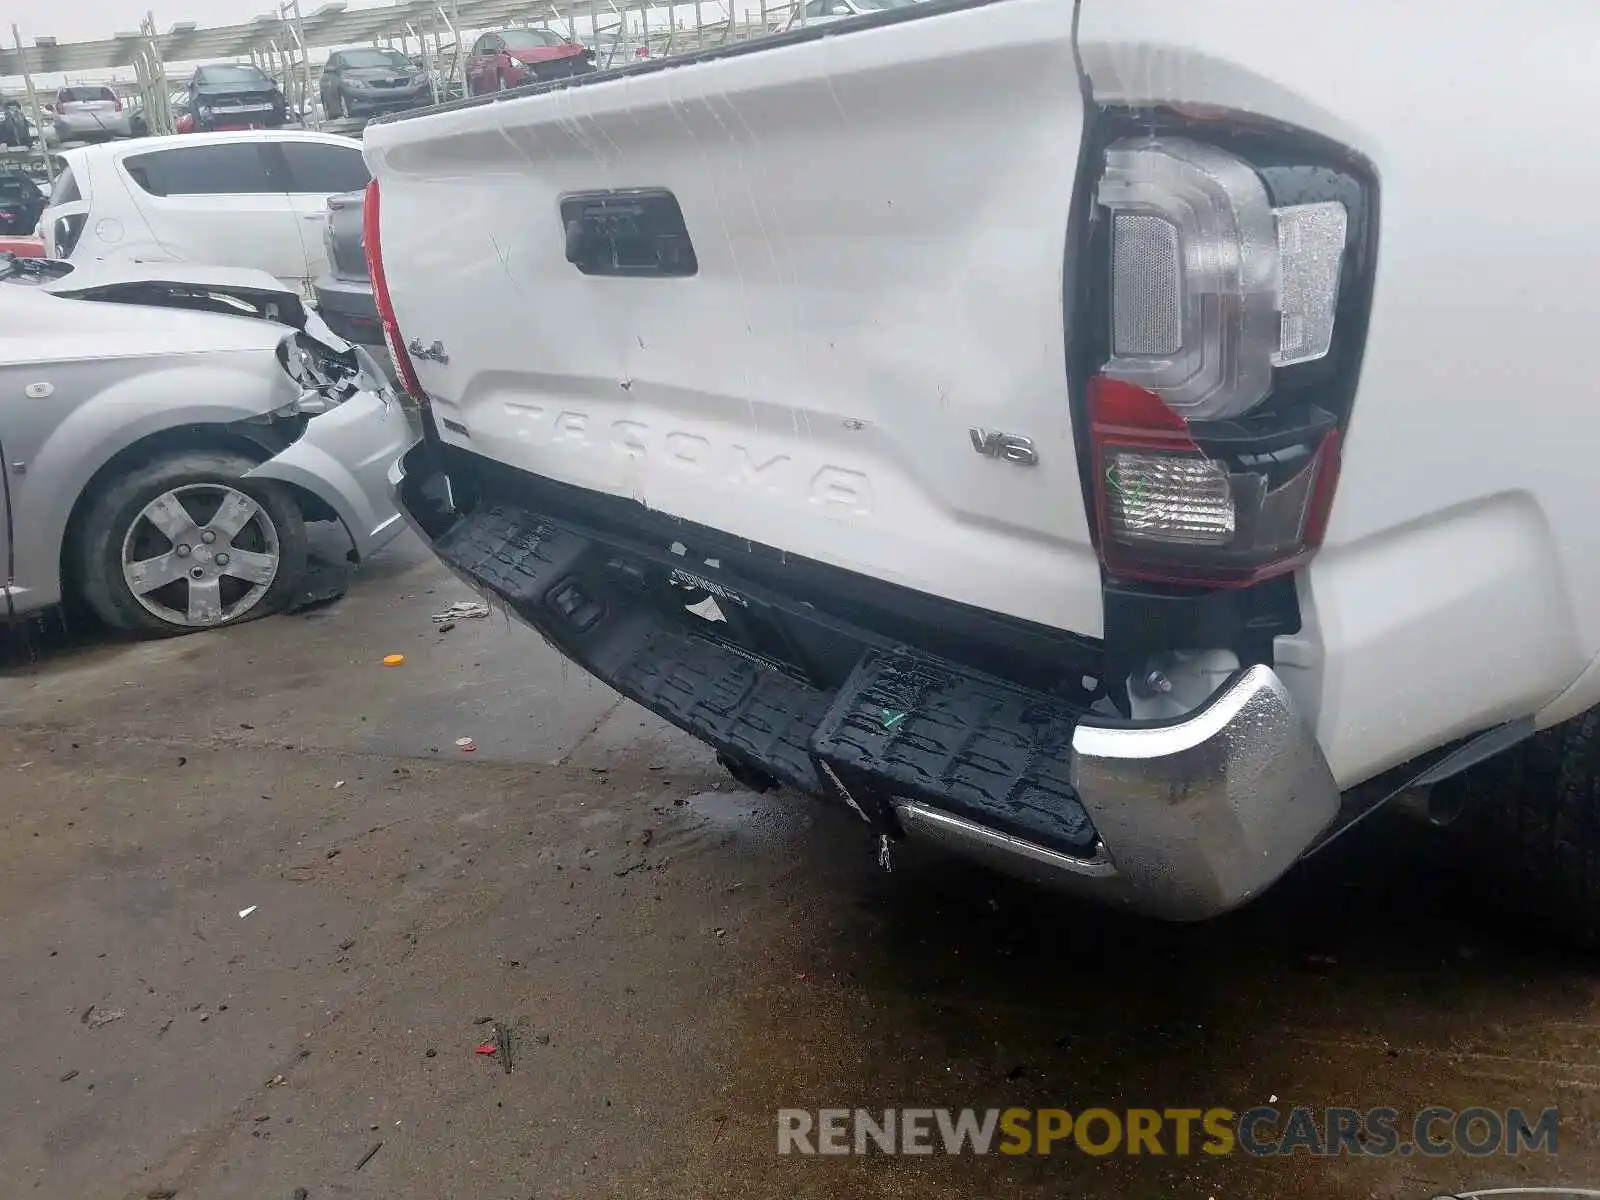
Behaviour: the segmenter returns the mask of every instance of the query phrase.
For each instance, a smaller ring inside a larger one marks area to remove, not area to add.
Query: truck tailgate
[[[1101,630],[1100,572],[1086,522],[1068,401],[1063,300],[1068,220],[1085,121],[1067,0],[1001,0],[976,8],[931,10],[886,24],[837,24],[757,49],[752,46],[370,126],[365,146],[382,194],[381,239],[389,285],[403,337],[441,352],[416,364],[445,440],[532,473],[638,502],[779,549],[992,610],[1097,637]],[[661,189],[677,200],[698,269],[676,276],[586,274],[569,262],[562,199],[620,189]],[[1003,452],[1028,438],[1037,457]]]

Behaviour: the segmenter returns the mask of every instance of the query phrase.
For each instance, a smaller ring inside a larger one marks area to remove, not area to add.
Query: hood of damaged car
[[[257,318],[305,330],[308,312],[299,296],[266,272],[244,269],[165,263],[88,263],[78,266],[61,278],[40,284],[38,290],[59,297],[161,307]]]
[[[293,332],[279,323],[249,317],[220,317],[209,312],[192,312],[135,303],[96,303],[35,288],[0,285],[0,365],[191,354],[263,354],[276,360],[278,346]]]

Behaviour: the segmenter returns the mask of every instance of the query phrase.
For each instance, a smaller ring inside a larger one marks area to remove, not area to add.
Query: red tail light
[[[1219,429],[1201,445],[1189,424],[1153,394],[1130,384],[1098,377],[1090,383],[1089,412],[1099,550],[1108,571],[1116,577],[1225,587],[1244,586],[1288,571],[1308,560],[1320,545],[1337,481],[1339,430],[1325,414],[1299,428],[1282,429],[1266,440],[1252,431]]]
[[[374,179],[367,185],[363,215],[363,242],[374,298],[386,345],[406,391],[421,404],[427,405],[429,400],[406,350],[393,307],[384,271],[380,232],[380,195],[378,181]]]
[[[1213,587],[1242,587],[1292,571],[1312,557],[1322,543],[1338,478],[1342,435],[1349,419],[1371,291],[1371,184],[1366,167],[1334,147],[1289,133],[1258,161],[1223,148],[1231,134],[1219,126],[1216,145],[1190,135],[1212,133],[1191,125],[1172,137],[1142,129],[1107,143],[1091,230],[1106,284],[1097,299],[1103,324],[1089,352],[1085,423],[1097,546],[1107,574],[1113,578]]]

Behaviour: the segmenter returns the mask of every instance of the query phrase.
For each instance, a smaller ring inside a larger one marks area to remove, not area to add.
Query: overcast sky
[[[102,39],[123,31],[135,31],[152,5],[140,0],[56,0],[53,4],[36,3],[14,7],[12,11],[26,46],[38,36],[53,36],[64,42]],[[153,6],[158,30],[165,31],[179,21],[194,20],[204,27],[226,25],[248,20],[277,6],[276,0],[168,0],[166,4]],[[306,3],[306,12],[321,6],[322,0]],[[368,7],[360,0],[355,0],[350,7]]]

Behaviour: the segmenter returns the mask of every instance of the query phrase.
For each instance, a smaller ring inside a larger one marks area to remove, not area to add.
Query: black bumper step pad
[[[623,582],[616,568],[629,553],[513,505],[496,504],[460,519],[433,544],[440,557],[462,575],[495,593],[564,653],[618,691],[724,752],[813,796],[837,794],[815,761],[821,758],[850,786],[875,797],[908,797],[1069,853],[1089,854],[1098,837],[1070,782],[1071,742],[1079,710],[1055,698],[973,673],[908,648],[868,651],[838,691],[819,690],[758,657],[703,635]]]
[[[680,628],[619,586],[606,566],[614,556],[606,546],[514,506],[493,505],[460,520],[433,545],[440,558],[503,599],[563,651],[616,690],[723,751],[764,770],[781,782],[814,795],[831,795],[809,753],[808,740],[832,697],[767,665]],[[555,607],[570,580],[577,580],[607,617],[582,630],[561,619]]]
[[[517,507],[494,505],[459,520],[432,546],[441,558],[507,601],[529,620],[536,620],[546,592],[574,566],[591,544],[587,539]]]
[[[687,633],[660,626],[646,634],[637,651],[610,682],[621,692],[719,748],[767,771],[780,781],[814,795],[828,794],[809,752],[809,738],[832,698],[775,669]]]
[[[918,800],[1027,839],[1085,855],[1092,852],[1098,835],[1070,783],[1072,737],[1079,712],[1049,697],[974,675],[910,651],[869,653],[848,680],[814,735],[812,749],[847,779],[864,776],[892,794]]]

